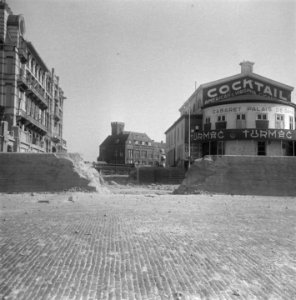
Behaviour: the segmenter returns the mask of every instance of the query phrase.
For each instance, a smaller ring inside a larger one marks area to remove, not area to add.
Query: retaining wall
[[[204,192],[230,194],[249,195],[292,196],[296,196],[296,157],[276,157],[254,156],[206,156],[205,158],[196,160],[187,173],[186,177],[180,186],[175,192],[180,194],[187,193],[200,193]]]
[[[9,192],[57,192],[72,189],[76,189],[88,191],[99,191],[100,188],[99,175],[95,169],[90,170],[90,167],[86,166],[79,154],[73,154],[69,153],[63,154],[48,154],[26,153],[0,153],[0,192],[8,193]]]

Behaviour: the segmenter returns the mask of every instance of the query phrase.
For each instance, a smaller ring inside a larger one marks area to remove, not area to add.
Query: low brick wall
[[[149,183],[170,184],[180,184],[183,180],[185,177],[185,173],[184,169],[179,168],[175,168],[149,167],[139,167],[137,170],[137,179],[139,183]]]
[[[296,196],[296,157],[276,157],[254,156],[213,156],[195,161],[186,175],[186,177],[180,186],[175,192],[180,194],[187,193],[191,194],[204,192],[230,194],[246,195],[289,196]]]
[[[79,154],[48,154],[26,153],[0,153],[0,192],[8,193],[11,192],[55,192],[73,189],[78,189],[88,191],[96,191],[100,188],[99,175],[100,174],[94,175],[97,171],[92,172],[84,163]]]

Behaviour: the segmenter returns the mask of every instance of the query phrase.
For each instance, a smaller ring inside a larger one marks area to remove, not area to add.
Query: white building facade
[[[207,155],[255,155],[278,156],[296,156],[296,142],[295,113],[296,105],[292,100],[293,87],[253,73],[253,62],[241,62],[241,73],[236,75],[200,85],[190,98],[184,103],[180,109],[181,116],[190,113],[193,126],[190,126],[190,143],[191,149],[200,149],[200,151],[190,151],[191,160]],[[174,126],[171,126],[167,133],[171,132]],[[201,123],[196,121],[202,119]]]

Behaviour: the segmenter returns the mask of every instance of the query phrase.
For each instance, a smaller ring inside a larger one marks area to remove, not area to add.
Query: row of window
[[[43,70],[42,69],[37,63],[33,57],[29,56],[29,58],[27,64],[27,70],[30,72],[27,72],[27,76],[28,80],[30,76],[31,80],[33,78],[40,83],[43,87],[45,86],[47,92],[50,93],[53,86],[53,84],[51,76],[47,71]],[[57,89],[59,87],[55,85],[55,97],[58,98],[59,94],[63,92],[59,88],[59,93]],[[24,70],[20,68],[20,75],[23,76],[24,74]],[[62,100],[60,100],[60,104],[62,107]]]
[[[133,158],[137,159],[141,157],[142,158],[155,159],[159,159],[161,155],[153,153],[149,152],[149,154],[147,151],[143,150],[142,151],[138,150],[128,149],[128,158]]]
[[[285,127],[284,117],[285,115],[283,114],[276,114],[275,117],[275,128],[280,129],[286,128]],[[241,128],[244,126],[245,126],[246,116],[245,114],[237,114],[236,119],[238,121],[242,121],[245,123],[237,123],[238,127]],[[256,120],[261,121],[268,121],[268,117],[267,114],[257,114],[257,116]],[[289,119],[289,129],[292,130],[294,129],[294,124],[295,122],[293,116],[290,116]],[[226,122],[226,116],[224,115],[221,115],[217,116],[217,122]],[[211,119],[212,118],[209,117],[205,118],[205,124],[209,125],[210,123],[211,125]],[[207,128],[208,130],[208,126],[206,126]]]
[[[30,116],[39,122],[47,127],[48,127],[48,118],[49,120],[48,114],[37,105],[36,105],[34,101],[33,102],[30,98],[26,98],[24,104],[22,105],[26,107],[25,108],[26,114]]]
[[[152,146],[152,143],[150,142],[148,142],[135,140],[133,141],[135,145],[143,145]],[[132,141],[130,140],[127,142],[130,144],[132,144]]]
[[[159,163],[157,162],[149,161],[141,160],[137,160],[135,161],[131,159],[127,159],[126,162],[128,164],[133,164],[146,165],[150,165],[151,166],[156,165]]]

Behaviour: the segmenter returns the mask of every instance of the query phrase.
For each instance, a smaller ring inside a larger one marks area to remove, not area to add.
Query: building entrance
[[[288,143],[287,141],[285,145],[286,151],[286,155],[289,156],[296,156],[296,142],[294,141],[288,141]]]

